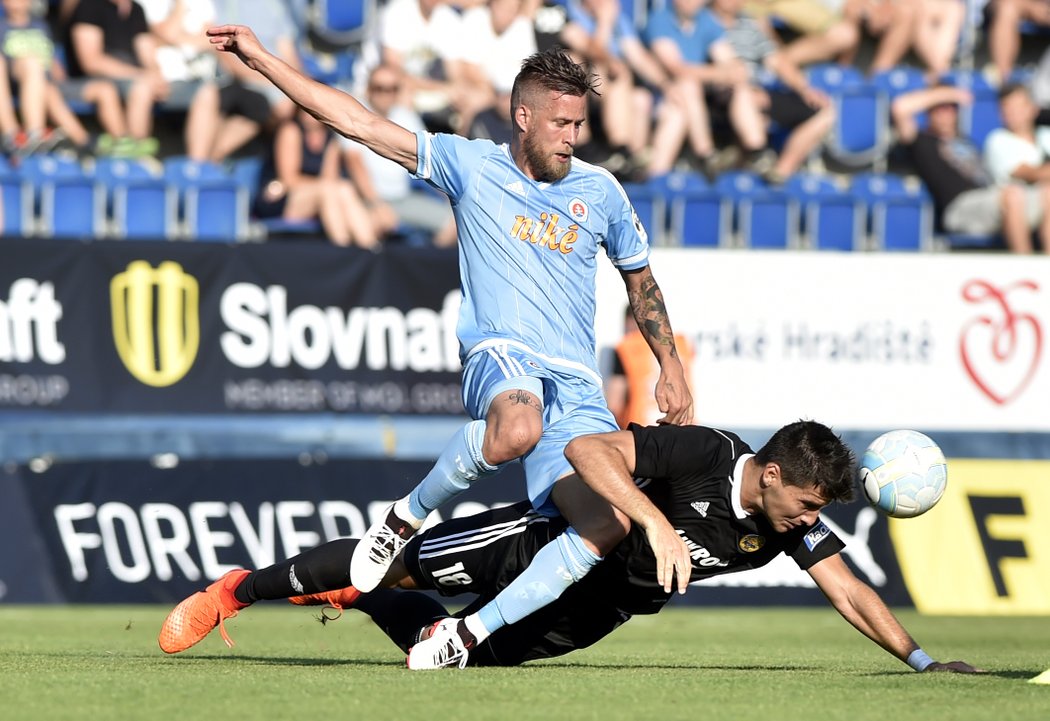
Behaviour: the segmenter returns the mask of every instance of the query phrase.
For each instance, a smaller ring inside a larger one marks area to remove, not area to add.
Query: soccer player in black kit
[[[508,665],[557,656],[589,646],[636,615],[658,613],[676,589],[683,592],[690,581],[766,565],[782,551],[808,572],[836,610],[865,636],[917,671],[976,672],[966,662],[937,663],[920,648],[873,590],[850,571],[839,554],[845,544],[818,517],[822,507],[852,498],[855,473],[853,454],[829,428],[814,421],[800,421],[781,428],[756,454],[734,433],[700,426],[632,426],[627,430],[578,437],[565,450],[577,474],[558,482],[574,484],[573,493],[598,493],[632,519],[631,533],[585,578],[543,609],[498,631],[476,647],[461,646],[455,636],[446,652],[455,665]],[[431,595],[392,589],[430,589],[449,596],[467,592],[480,595],[460,616],[484,604],[528,565],[534,553],[564,530],[566,519],[542,517],[522,503],[442,523],[414,537],[383,581],[385,588],[363,595],[352,588],[347,564],[357,540],[340,538],[257,572],[234,571],[180,603],[165,622],[159,642],[166,652],[176,653],[196,643],[225,619],[257,600],[295,597],[295,604],[327,603],[340,608],[352,606],[369,614],[404,652],[449,615]]]

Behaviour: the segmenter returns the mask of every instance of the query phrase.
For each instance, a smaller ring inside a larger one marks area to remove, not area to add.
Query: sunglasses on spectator
[[[385,85],[379,84],[371,84],[369,87],[370,92],[383,93],[394,93],[399,92],[401,86],[398,84]]]

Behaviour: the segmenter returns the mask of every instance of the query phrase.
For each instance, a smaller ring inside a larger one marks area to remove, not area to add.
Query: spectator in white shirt
[[[385,235],[404,229],[419,230],[431,235],[431,242],[438,247],[452,247],[456,242],[456,227],[449,203],[444,197],[413,187],[408,172],[395,162],[382,157],[363,145],[346,138],[340,138],[346,168],[351,179],[372,215],[373,221],[380,233]],[[383,63],[373,69],[369,75],[365,98],[369,107],[379,114],[413,132],[424,130],[423,121],[415,111],[398,101],[403,89],[403,74],[395,67]]]

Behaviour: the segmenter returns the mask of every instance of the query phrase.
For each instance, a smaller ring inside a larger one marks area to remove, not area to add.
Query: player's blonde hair
[[[597,93],[598,77],[585,67],[577,63],[561,48],[551,48],[542,52],[535,53],[524,60],[521,68],[515,79],[511,94],[511,105],[512,109],[531,100],[531,96],[538,91],[555,91],[572,96],[584,96],[589,92]]]

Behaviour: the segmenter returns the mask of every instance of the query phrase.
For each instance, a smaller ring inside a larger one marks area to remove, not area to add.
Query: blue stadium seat
[[[195,161],[183,156],[171,156],[163,160],[164,170],[163,174],[166,181],[182,191],[186,190],[201,182],[219,181],[229,179],[221,165],[206,161]]]
[[[111,186],[124,182],[135,180],[146,180],[160,177],[151,167],[138,160],[129,158],[101,157],[96,159],[94,169],[94,175],[97,180]]]
[[[964,130],[978,147],[983,148],[986,138],[993,130],[1003,127],[1003,122],[1000,114],[998,92],[992,89],[974,90],[974,103],[964,115]]]
[[[830,139],[829,152],[839,160],[851,166],[869,166],[884,158],[890,142],[889,107],[887,97],[872,85],[844,89],[836,97],[836,122]]]
[[[258,221],[265,230],[267,236],[319,236],[323,234],[323,228],[318,220],[314,219],[304,220],[286,220],[282,218],[267,218]]]
[[[972,93],[974,100],[973,104],[960,109],[960,132],[970,137],[978,148],[982,148],[987,135],[993,130],[1003,126],[999,109],[998,92],[981,73],[961,70],[955,70],[945,76],[946,82],[968,90]]]
[[[881,92],[886,100],[886,107],[888,111],[893,101],[900,95],[928,87],[926,81],[924,71],[918,68],[907,66],[901,66],[874,74],[868,82]],[[926,112],[921,112],[916,118],[919,128],[925,129],[928,121]]]
[[[646,184],[638,183],[624,183],[623,187],[629,198],[637,216],[649,237],[650,241],[653,245],[660,245],[664,242],[665,216],[664,212],[665,208],[663,197]]]
[[[57,178],[42,185],[40,197],[40,230],[43,235],[61,238],[80,239],[95,239],[106,235],[105,188],[90,177],[83,176],[78,178]]]
[[[901,176],[887,174],[859,174],[852,179],[851,190],[855,197],[866,205],[873,243],[879,250],[903,250],[916,251],[933,249],[932,221],[933,217],[932,205],[926,193],[919,187],[911,188]]]
[[[834,64],[821,64],[807,69],[807,78],[812,86],[823,91],[833,99],[837,112],[836,123],[828,143],[829,153],[841,162],[856,167],[871,165],[884,157],[889,144],[889,110],[886,95],[874,85],[867,82],[858,68]]]
[[[105,191],[76,160],[54,155],[33,155],[23,159],[18,169],[22,178],[32,189],[32,210],[39,213],[38,228],[41,235],[79,239],[99,237],[105,234]]]
[[[724,217],[726,221],[723,232],[739,235],[741,231],[740,212],[740,204],[744,199],[764,192],[768,187],[762,177],[751,171],[740,171],[732,170],[723,173],[717,177],[714,184],[715,192],[730,209]]]
[[[1,168],[0,173],[0,199],[3,215],[0,235],[7,236],[23,236],[32,233],[32,194],[31,190],[19,175],[7,168]]]
[[[57,178],[83,178],[87,175],[81,165],[75,160],[63,156],[42,154],[40,155],[31,155],[23,159],[18,167],[20,173],[24,179],[38,187]]]
[[[850,185],[853,192],[864,200],[875,199],[892,195],[904,195],[913,194],[918,191],[909,189],[905,180],[902,176],[888,173],[858,173],[852,177]]]
[[[737,211],[739,216],[740,236],[744,246],[753,249],[786,249],[798,247],[799,212],[797,203],[783,190],[767,189],[766,191],[744,198],[738,204]]]
[[[732,209],[699,173],[673,172],[650,180],[649,184],[653,191],[664,198],[669,218],[669,236],[672,244],[694,247],[718,247],[724,244],[727,238],[728,219]]]
[[[178,236],[177,207],[177,190],[158,177],[123,181],[112,188],[113,202],[112,218],[115,237],[132,240],[169,240]]]
[[[337,85],[351,82],[353,77],[353,70],[358,54],[349,50],[340,50],[332,52],[322,52],[300,43],[299,54],[304,72],[312,78],[320,82],[330,85]]]
[[[850,251],[863,248],[865,236],[865,207],[850,193],[841,188],[827,176],[806,174],[791,176],[784,189],[800,206],[803,232],[808,247],[819,250],[831,250]]]
[[[847,88],[859,87],[865,84],[865,78],[859,69],[855,67],[836,64],[816,64],[806,69],[806,75],[810,85],[828,94],[833,95]]]
[[[94,178],[104,187],[106,194],[106,210],[112,217],[114,209],[114,193],[117,188],[126,184],[160,179],[159,173],[141,161],[129,158],[100,157],[96,159],[93,170]]]
[[[234,242],[245,240],[250,236],[248,197],[247,191],[232,178],[225,178],[221,180],[203,181],[189,187],[185,193],[185,231],[190,239],[199,241]]]
[[[741,243],[750,248],[782,248],[796,247],[798,243],[798,206],[783,190],[770,188],[760,176],[750,171],[731,171],[722,174],[715,182],[716,191],[725,201],[732,203],[735,217],[734,227]]]
[[[924,73],[921,69],[909,66],[899,66],[889,70],[876,73],[869,80],[870,84],[885,93],[891,101],[901,94],[925,88],[927,85]]]
[[[343,47],[363,42],[369,35],[376,18],[377,0],[357,0],[350,2],[343,0],[313,0],[307,16],[310,33],[316,36],[332,46]]]
[[[890,197],[874,205],[873,210],[873,239],[878,249],[886,251],[924,251],[933,249],[932,220],[932,207],[928,199],[919,195]]]
[[[253,206],[258,190],[264,162],[262,157],[253,155],[233,160],[228,173],[248,192],[249,207]]]

